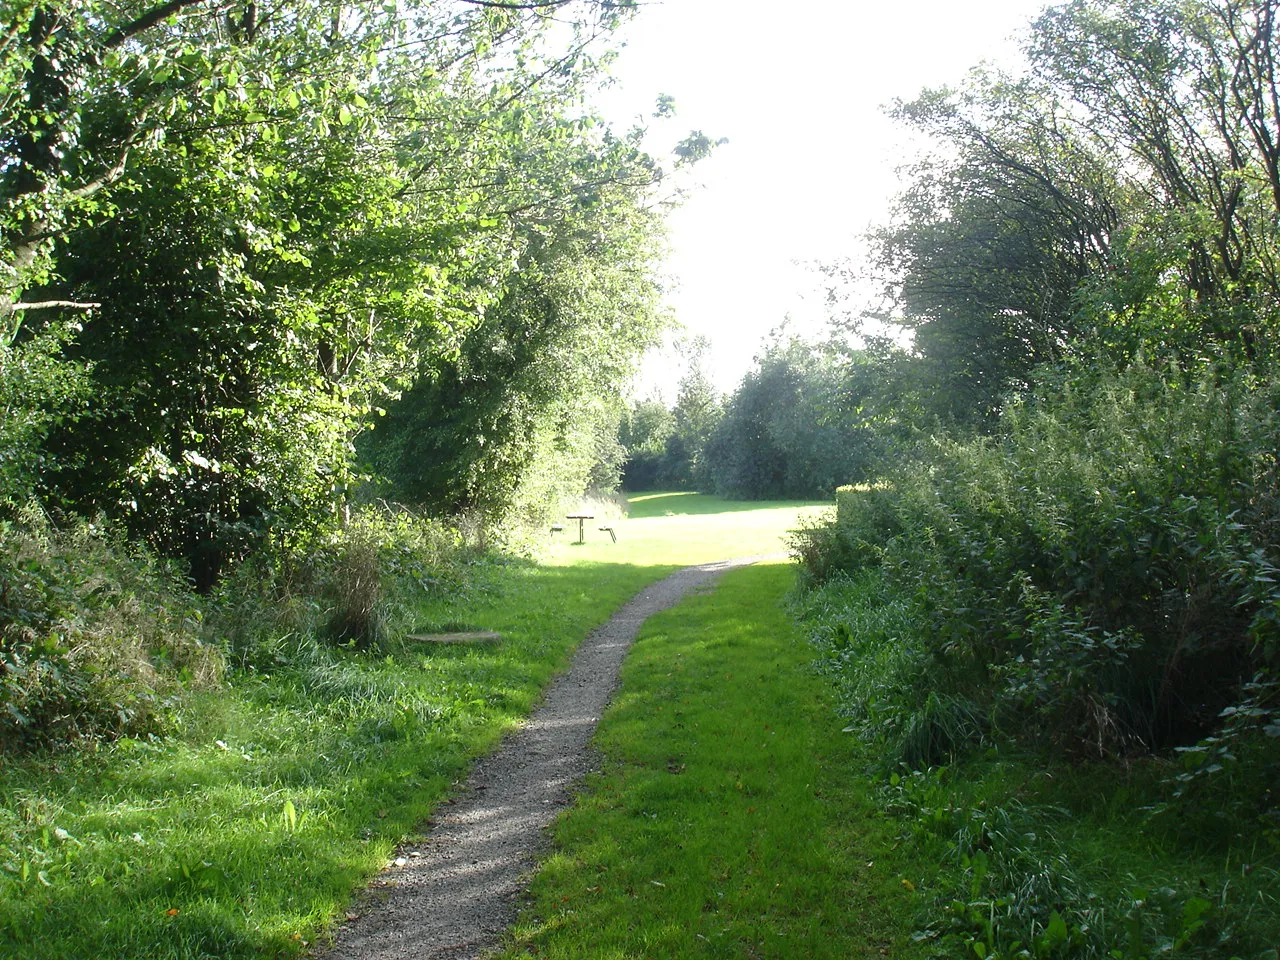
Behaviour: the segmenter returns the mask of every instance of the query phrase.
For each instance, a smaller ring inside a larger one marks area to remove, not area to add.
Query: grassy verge
[[[317,938],[363,882],[450,791],[474,757],[490,749],[528,710],[583,637],[637,591],[680,564],[774,550],[798,512],[761,503],[755,512],[713,512],[661,534],[646,530],[643,520],[631,520],[615,545],[604,535],[577,549],[559,539],[551,563],[497,562],[473,572],[466,600],[422,606],[417,615],[423,629],[462,625],[499,631],[505,638],[498,646],[438,648],[398,643],[375,655],[308,645],[281,636],[262,647],[253,671],[232,675],[221,690],[187,697],[177,734],[163,738],[128,738],[92,751],[61,751],[0,765],[0,958],[222,958],[296,955]],[[675,539],[664,553],[664,535]]]
[[[626,662],[622,689],[603,720],[596,740],[607,758],[605,770],[591,779],[578,805],[556,824],[557,852],[545,863],[533,885],[534,906],[520,921],[505,957],[611,958],[911,956],[914,949],[901,908],[908,894],[886,822],[870,803],[865,785],[850,776],[856,742],[839,731],[828,685],[808,669],[812,656],[780,606],[794,575],[789,566],[765,565],[728,574],[717,588],[649,621]]]
[[[239,957],[299,949],[340,908],[364,876],[384,865],[391,850],[449,791],[472,757],[488,749],[529,709],[539,692],[580,639],[659,572],[640,568],[512,566],[459,615],[505,634],[502,644],[480,648],[406,646],[395,655],[379,657],[325,651],[273,675],[250,677],[189,704],[181,736],[164,740],[123,740],[92,755],[62,754],[11,766],[0,774],[0,831],[17,866],[0,888],[0,955],[19,957]]]

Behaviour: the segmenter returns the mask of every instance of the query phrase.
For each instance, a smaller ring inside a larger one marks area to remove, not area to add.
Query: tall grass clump
[[[279,556],[263,556],[245,564],[218,586],[210,597],[206,634],[226,651],[235,668],[251,672],[278,669],[317,645],[378,651],[409,629],[422,601],[463,594],[473,579],[472,568],[483,561],[485,538],[472,529],[472,519],[464,517],[453,523],[422,517],[406,509],[380,504],[357,509],[346,523],[306,549]]]

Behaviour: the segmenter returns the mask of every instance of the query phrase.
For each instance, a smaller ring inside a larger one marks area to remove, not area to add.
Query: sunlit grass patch
[[[779,605],[794,576],[787,566],[767,565],[728,574],[717,588],[649,621],[626,663],[622,687],[596,735],[607,764],[556,826],[556,851],[533,882],[534,906],[518,924],[507,957],[793,957],[909,956],[909,897],[901,887],[883,822],[869,805],[865,786],[850,778],[852,740],[840,732],[825,684],[808,669],[809,655]]]
[[[811,501],[733,501],[698,493],[638,493],[629,496],[630,514],[625,520],[585,521],[585,543],[577,543],[578,521],[564,519],[562,532],[547,534],[548,562],[555,564],[589,562],[676,566],[703,563],[733,557],[788,552],[788,534],[830,509],[830,503]],[[617,541],[598,527],[607,525],[613,527]]]

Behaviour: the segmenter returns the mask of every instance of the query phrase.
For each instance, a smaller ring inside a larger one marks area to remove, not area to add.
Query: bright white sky
[[[958,83],[969,68],[984,60],[1017,64],[1015,36],[1044,4],[1043,0],[917,0],[895,3],[854,0],[805,0],[792,4],[754,0],[667,0],[647,3],[620,35],[626,44],[613,70],[618,83],[597,100],[598,109],[619,128],[631,127],[638,116],[648,116],[661,92],[674,96],[678,115],[670,124],[651,125],[651,152],[665,151],[692,128],[730,141],[693,172],[699,187],[671,219],[672,255],[667,266],[677,285],[667,299],[686,331],[710,339],[709,369],[721,391],[731,391],[749,367],[765,336],[791,314],[796,332],[817,334],[824,328],[821,278],[796,262],[828,261],[852,254],[866,229],[884,221],[898,184],[894,168],[907,158],[910,146],[881,109],[895,98],[911,99],[924,87]],[[658,390],[674,401],[674,382],[681,373],[675,353],[647,360],[636,392],[642,396]]]

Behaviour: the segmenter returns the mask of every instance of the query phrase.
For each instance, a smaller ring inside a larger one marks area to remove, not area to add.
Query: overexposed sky
[[[764,337],[790,313],[797,331],[819,333],[823,321],[822,286],[814,271],[794,264],[852,255],[867,228],[884,221],[898,185],[894,168],[908,158],[909,144],[882,109],[895,98],[912,99],[923,87],[959,83],[968,69],[984,60],[1017,65],[1016,33],[1045,5],[1043,0],[910,0],[898,3],[851,0],[810,0],[788,4],[758,0],[664,0],[646,3],[618,38],[626,43],[613,69],[616,84],[597,98],[597,107],[615,126],[624,128],[651,112],[659,93],[674,96],[678,115],[668,124],[651,123],[651,152],[665,151],[692,128],[730,141],[691,172],[697,187],[671,219],[672,254],[667,267],[677,285],[667,300],[688,332],[709,338],[711,372],[720,390],[730,391],[746,372]],[[647,361],[636,391],[642,395],[660,389],[673,399],[672,355]]]

